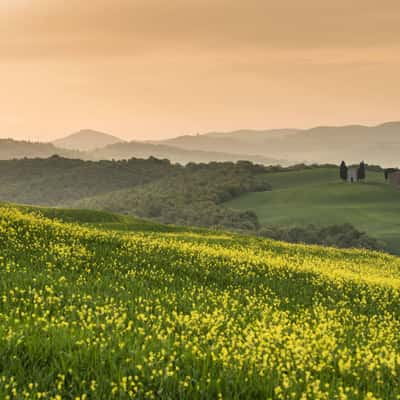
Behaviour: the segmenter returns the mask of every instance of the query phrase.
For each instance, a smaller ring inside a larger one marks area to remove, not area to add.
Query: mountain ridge
[[[171,145],[185,149],[199,150],[206,151],[212,149],[217,152],[223,149],[230,153],[236,153],[257,154],[261,155],[268,154],[269,157],[288,160],[290,162],[303,161],[307,163],[337,163],[344,159],[349,162],[358,162],[363,159],[371,163],[391,166],[400,164],[400,159],[398,155],[400,151],[400,121],[390,121],[375,126],[355,125],[333,126],[319,126],[308,129],[256,130],[238,130],[230,132],[211,132],[200,135],[187,135],[156,142],[160,144]]]
[[[177,162],[185,164],[192,162],[197,162],[230,161],[234,162],[242,160],[246,160],[266,165],[277,164],[287,164],[286,160],[280,160],[256,154],[251,155],[239,153],[235,154],[227,152],[207,150],[207,151],[193,149],[182,149],[178,147],[167,145],[147,142],[131,141],[130,142],[116,143],[94,151],[90,153],[92,158],[96,160],[103,159],[121,159],[134,157],[145,158],[152,156],[159,158],[166,158],[173,162]]]
[[[90,129],[81,129],[79,131],[66,136],[55,140],[50,143],[54,144],[57,147],[63,148],[71,150],[86,151],[91,151],[104,147],[108,145],[117,143],[124,142],[124,140],[116,136],[106,133]]]
[[[11,139],[0,139],[0,159],[31,157],[47,157],[56,154],[66,157],[78,158],[90,160],[142,158],[151,157],[166,158],[178,163],[246,160],[267,165],[277,164],[288,165],[303,162],[308,164],[315,163],[338,163],[342,160],[352,163],[364,160],[369,163],[390,167],[400,166],[400,121],[389,121],[375,126],[358,125],[330,126],[319,126],[308,129],[280,129],[262,130],[242,129],[224,132],[212,132],[194,135],[185,135],[158,141],[125,141],[115,136],[88,129],[81,130],[73,134],[49,143],[42,143],[23,141],[15,141]],[[83,151],[75,151],[70,148],[91,149]]]
[[[46,158],[55,155],[72,158],[79,158],[83,155],[80,152],[71,150],[58,148],[53,143],[47,143],[28,141],[24,140],[20,141],[9,138],[5,139],[0,139],[0,159],[3,160],[23,158]]]
[[[216,161],[224,162],[246,160],[256,163],[267,165],[278,164],[287,165],[288,163],[284,160],[279,160],[265,156],[241,154],[233,154],[225,152],[206,151],[196,150],[187,150],[176,147],[136,141],[116,143],[90,151],[81,151],[73,150],[57,147],[52,143],[33,142],[25,141],[19,141],[12,139],[0,139],[0,160],[28,158],[48,158],[56,155],[68,158],[97,161],[101,160],[141,158],[146,158],[153,157],[163,159],[167,159],[182,164],[186,164],[190,162],[205,163]]]

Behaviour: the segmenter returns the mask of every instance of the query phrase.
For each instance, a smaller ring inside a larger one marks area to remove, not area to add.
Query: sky
[[[48,141],[82,129],[90,128],[114,134],[126,139],[159,139],[181,135],[246,128],[260,129],[353,124],[358,123],[372,125],[385,121],[400,120],[400,1],[392,0],[166,0],[0,0],[0,137]]]

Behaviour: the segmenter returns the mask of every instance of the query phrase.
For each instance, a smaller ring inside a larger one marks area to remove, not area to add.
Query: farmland
[[[400,210],[400,190],[390,185],[384,181],[383,173],[368,171],[366,181],[358,184],[350,184],[339,181],[337,168],[326,167],[322,168],[270,173],[267,180],[272,187],[272,191],[246,194],[227,203],[226,206],[238,210],[251,210],[255,212],[261,224],[268,225],[293,226],[304,226],[308,224],[313,224],[320,226],[349,223],[371,236],[381,240],[387,244],[387,249],[394,253],[400,254],[400,221],[398,217]]]
[[[400,351],[400,259],[394,256],[361,250],[344,250],[289,244],[220,232],[181,230],[141,229],[139,220],[135,230],[119,231],[81,225],[83,221],[103,221],[114,218],[105,214],[90,215],[89,211],[57,215],[58,211],[43,210],[47,217],[38,215],[38,210],[1,206],[0,215],[0,398],[84,399],[173,398],[191,399],[244,398],[395,399],[399,395]]]

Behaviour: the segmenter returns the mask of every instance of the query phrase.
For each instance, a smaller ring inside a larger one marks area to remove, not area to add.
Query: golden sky
[[[63,0],[0,0],[0,137],[8,137],[50,140],[83,128],[99,129],[128,139],[152,139],[213,130],[229,130],[243,128],[309,127],[316,125],[358,123],[373,124],[389,120],[400,120],[400,0],[394,0]]]

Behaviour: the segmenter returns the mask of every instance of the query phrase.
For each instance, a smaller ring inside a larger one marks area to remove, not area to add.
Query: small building
[[[396,185],[400,185],[400,170],[395,171],[391,172],[388,175],[388,179],[391,184]]]
[[[359,168],[357,167],[349,167],[347,171],[347,181],[351,183],[358,182],[358,174]]]

